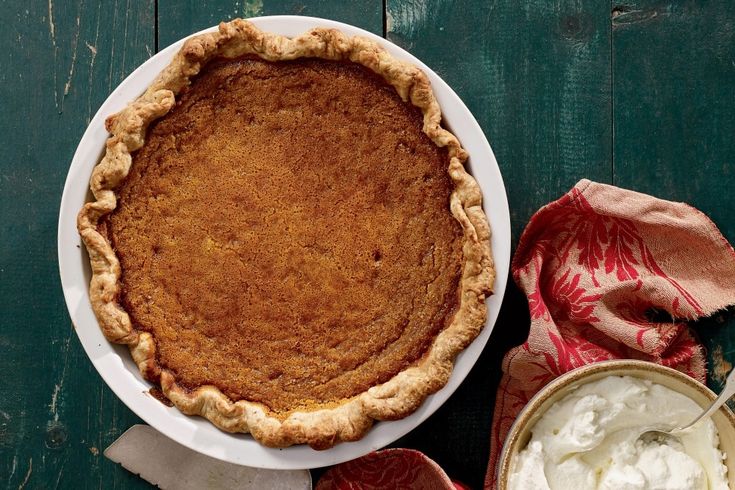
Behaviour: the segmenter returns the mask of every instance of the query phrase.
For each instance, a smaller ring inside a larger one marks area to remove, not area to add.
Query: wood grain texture
[[[613,31],[615,154],[614,165],[615,183],[664,198],[687,202],[707,213],[719,225],[727,239],[735,239],[735,222],[731,219],[735,201],[732,189],[735,184],[735,133],[735,10],[728,0],[706,2],[632,2],[616,7],[612,21]]]
[[[5,158],[0,159],[0,221],[2,225],[0,257],[0,394],[0,484],[9,488],[120,488],[138,480],[103,458],[100,451],[136,420],[101,380],[84,353],[67,315],[60,287],[56,257],[56,231],[62,187],[75,147],[97,107],[123,78],[154,51],[153,2],[36,1],[3,2],[0,36],[4,48],[1,53],[0,97],[3,101],[0,136]]]
[[[502,170],[509,197],[514,246],[529,217],[542,205],[560,196],[583,177],[603,182],[611,180],[611,119],[610,6],[599,2],[481,0],[471,2],[387,0],[387,37],[416,55],[450,84],[471,110],[485,131]],[[510,286],[489,345],[467,379],[441,409],[419,428],[396,444],[421,449],[446,469],[450,476],[464,481],[474,488],[481,488],[487,463],[490,426],[502,355],[511,346],[525,339],[529,323],[526,300],[515,286]]]
[[[649,1],[616,2],[612,12],[614,85],[614,181],[617,185],[672,200],[686,202],[700,209],[714,221],[729,241],[735,240],[735,221],[732,213],[735,208],[735,55],[735,10],[729,0],[702,2]],[[730,363],[735,362],[735,322],[727,315],[720,315],[697,326],[708,351],[711,386],[718,390]]]
[[[356,2],[326,1],[315,0],[307,1],[285,0],[207,0],[203,1],[189,0],[184,1],[170,0],[158,0],[158,33],[159,47],[163,48],[183,37],[197,31],[217,24],[221,21],[239,17],[245,18],[264,15],[301,15],[319,17],[345,22],[378,34],[382,34],[383,16],[383,5],[381,0],[371,0]]]

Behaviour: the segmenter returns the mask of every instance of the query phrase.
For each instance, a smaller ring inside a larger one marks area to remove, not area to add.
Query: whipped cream
[[[688,423],[701,412],[701,408],[690,398],[661,385],[633,377],[610,376],[581,386],[553,405],[534,425],[530,442],[512,463],[512,472],[509,479],[509,490],[584,490],[588,489],[611,490],[727,490],[726,466],[722,463],[725,456],[719,449],[719,439],[715,425],[709,418],[678,436],[679,441],[642,441],[638,439],[642,428],[662,423],[680,425]]]

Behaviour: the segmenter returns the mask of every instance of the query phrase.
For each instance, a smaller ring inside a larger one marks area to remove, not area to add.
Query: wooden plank
[[[76,145],[95,111],[113,87],[154,51],[154,0],[110,2],[36,0],[3,2],[0,63],[3,67],[0,86],[3,110],[0,114],[0,141],[5,155],[0,161],[0,221],[3,225],[0,242],[0,373],[0,484],[9,488],[130,488],[138,479],[103,458],[100,451],[136,419],[106,387],[83,352],[69,320],[61,293],[56,257],[56,227],[63,183]]]
[[[383,33],[383,4],[381,0],[374,0],[359,2],[324,1],[318,0],[303,1],[291,0],[267,0],[263,1],[215,0],[179,2],[172,0],[158,0],[158,38],[160,47],[164,47],[189,34],[231,18],[267,15],[304,15],[327,18],[354,25],[380,35]],[[313,480],[317,481],[325,469],[312,470]]]
[[[301,15],[319,17],[345,22],[379,34],[382,33],[383,13],[382,0],[372,0],[360,2],[277,0],[208,0],[202,1],[190,0],[183,2],[172,0],[159,0],[159,15],[158,32],[159,46],[162,48],[189,34],[217,24],[222,21],[238,17],[245,18],[266,15]]]
[[[538,207],[560,196],[582,177],[604,182],[611,180],[610,15],[609,5],[601,2],[482,0],[464,2],[387,0],[387,34],[389,39],[411,51],[441,75],[463,99],[486,132],[504,176],[510,203],[514,245],[526,221]],[[467,379],[450,400],[418,430],[397,443],[422,450],[437,461],[452,476],[463,480],[474,488],[481,488],[487,463],[490,422],[500,370],[499,361],[509,346],[520,342],[525,336],[528,323],[526,300],[515,287],[510,287],[501,315],[488,347]]]
[[[614,111],[615,142],[614,147],[614,179],[616,184],[671,200],[688,202],[708,214],[731,243],[735,239],[735,220],[731,217],[735,204],[735,45],[735,12],[729,0],[715,0],[707,2],[645,1],[615,2],[613,12]],[[710,384],[717,389],[730,364],[735,361],[735,323],[724,317],[701,324],[699,331],[708,349],[711,373]]]
[[[388,0],[388,38],[418,56],[448,82],[466,103],[487,134],[503,173],[509,196],[514,239],[518,238],[530,215],[542,205],[558,197],[582,177],[604,182],[611,180],[611,158],[609,9],[598,2],[556,1],[515,2],[511,1],[477,1],[460,4],[445,1],[421,2]]]

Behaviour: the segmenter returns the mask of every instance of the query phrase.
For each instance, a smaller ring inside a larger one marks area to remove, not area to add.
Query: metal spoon
[[[651,426],[643,429],[638,439],[648,442],[653,441],[657,441],[662,442],[673,438],[678,440],[676,435],[692,427],[704,419],[712,415],[735,394],[735,368],[729,374],[726,380],[725,386],[715,401],[711,404],[709,408],[696,417],[692,422],[680,427],[667,427],[663,425]]]

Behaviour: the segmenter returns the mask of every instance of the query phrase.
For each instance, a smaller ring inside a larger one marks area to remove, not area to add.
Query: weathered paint
[[[729,241],[735,240],[735,113],[735,10],[728,0],[704,2],[646,1],[614,2],[612,21],[613,32],[614,148],[614,182],[618,185],[672,200],[692,204],[711,218]],[[710,384],[717,391],[721,387],[723,368],[735,359],[735,321],[725,312],[710,320],[701,322],[696,328],[709,354]]]

